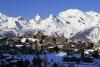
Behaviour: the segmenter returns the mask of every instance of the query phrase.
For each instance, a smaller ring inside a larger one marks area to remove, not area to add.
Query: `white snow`
[[[64,52],[60,52],[58,53],[52,52],[54,53],[48,53],[45,55],[41,54],[40,57],[41,59],[46,60],[46,58],[48,63],[50,63],[46,66],[49,67],[55,62],[58,64],[60,65],[58,66],[63,65],[66,67],[68,67],[69,64],[74,64],[75,66],[76,67],[98,67],[100,63],[100,60],[98,59],[94,59],[94,62],[92,63],[87,63],[81,62],[78,64],[75,63],[77,62],[64,62],[63,63],[62,58],[68,55]],[[9,54],[7,53],[6,55],[6,53],[2,55],[7,56],[6,60],[7,59],[11,59],[12,57],[15,59],[10,61],[11,62],[17,62],[17,61],[22,59],[23,61],[28,60],[29,60],[29,61],[32,65],[32,61],[35,55],[33,54],[21,54],[15,55],[13,56]],[[73,56],[77,57],[81,56],[79,54],[74,54]],[[53,60],[53,62],[50,61]],[[1,60],[0,63],[1,65]],[[6,61],[5,60],[5,62],[6,62]]]
[[[37,14],[38,15],[34,18],[30,20],[27,20],[20,16],[16,18],[10,17],[7,16],[1,13],[0,14],[0,31],[2,31],[2,35],[5,36],[5,33],[13,31],[14,34],[15,32],[15,35],[20,35],[21,37],[22,33],[24,36],[24,33],[30,30],[31,31],[36,31],[33,33],[36,33],[38,31],[42,31],[43,34],[51,36],[62,36],[62,35],[66,38],[70,39],[74,39],[74,38],[78,40],[80,39],[80,40],[88,40],[88,39],[93,42],[96,43],[100,40],[100,35],[99,37],[100,31],[99,33],[100,29],[99,31],[100,25],[99,26],[100,22],[100,13],[94,12],[92,11],[86,12],[76,9],[70,9],[59,13],[57,16],[53,16],[52,13],[48,18],[44,19],[40,19],[42,18]],[[79,34],[81,35],[76,35]],[[81,37],[81,39],[79,38]]]

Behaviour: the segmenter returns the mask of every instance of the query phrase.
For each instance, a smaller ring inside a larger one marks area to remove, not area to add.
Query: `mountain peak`
[[[24,17],[20,16],[19,16],[15,19],[20,20],[25,20]]]
[[[4,14],[0,12],[0,15],[1,17],[5,15]]]
[[[6,18],[8,17],[4,14],[0,12],[0,17],[2,18]]]
[[[37,14],[35,18],[36,21],[40,21],[41,19],[41,17]]]
[[[69,9],[65,11],[71,11],[80,12],[82,10],[76,9]]]
[[[54,17],[51,13],[49,16],[49,18],[53,18]]]

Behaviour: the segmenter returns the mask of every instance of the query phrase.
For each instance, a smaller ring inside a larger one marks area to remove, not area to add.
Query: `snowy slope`
[[[24,18],[20,16],[16,18],[10,17],[7,16],[1,13],[0,14],[0,37],[13,37],[18,35],[22,36],[23,34],[23,36],[27,34],[27,32],[34,34],[35,33],[38,31],[40,31],[44,34],[50,36],[62,36],[62,35],[66,38],[73,40],[84,40],[95,42],[95,43],[99,41],[100,39],[100,35],[99,37],[100,31],[100,13],[94,12],[93,11],[85,12],[82,11],[77,9],[70,9],[59,13],[57,16],[53,16],[52,13],[48,18],[44,19],[40,19],[42,18],[37,14],[37,16],[33,19],[29,20],[25,19]]]

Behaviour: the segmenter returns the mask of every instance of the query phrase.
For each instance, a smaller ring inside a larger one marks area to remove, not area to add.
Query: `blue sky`
[[[79,9],[85,11],[91,11],[89,10],[96,11],[100,11],[100,0],[0,0],[0,12],[1,12],[9,16],[17,17],[18,16],[22,16],[26,18],[26,19],[30,19],[35,17],[37,13],[43,18],[45,18],[49,16],[49,14],[57,15],[59,12],[69,9],[73,8],[74,9]]]

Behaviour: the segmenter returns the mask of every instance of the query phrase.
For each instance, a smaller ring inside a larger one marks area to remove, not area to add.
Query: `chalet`
[[[94,49],[97,50],[99,50],[100,52],[100,45],[94,45]]]

